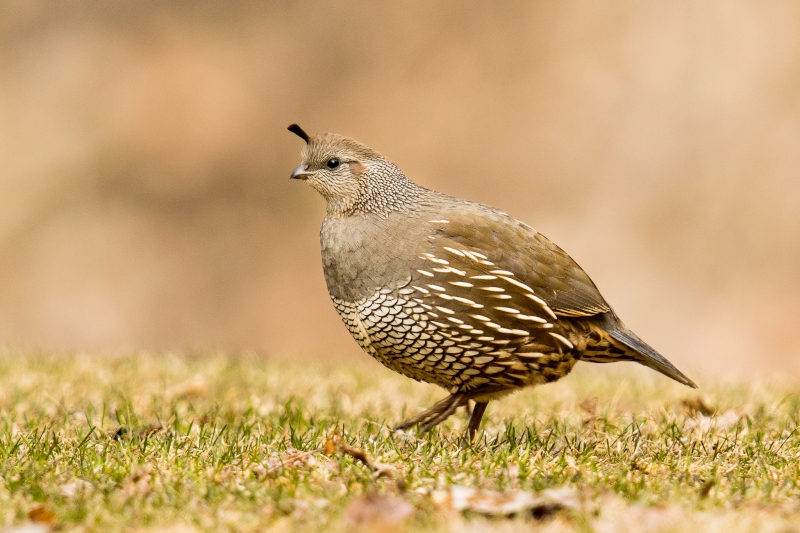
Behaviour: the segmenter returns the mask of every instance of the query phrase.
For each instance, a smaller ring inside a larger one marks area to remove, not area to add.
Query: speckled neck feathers
[[[381,217],[385,217],[392,212],[407,212],[414,209],[420,200],[428,191],[417,185],[403,174],[401,170],[392,163],[382,158],[382,159],[371,163],[363,173],[359,182],[360,186],[356,200],[349,210],[343,212],[338,216],[345,216],[355,214],[369,214]],[[329,210],[328,215],[332,216]]]

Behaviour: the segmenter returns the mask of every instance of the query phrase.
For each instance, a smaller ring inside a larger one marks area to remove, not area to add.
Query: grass
[[[468,421],[462,411],[430,435],[391,435],[391,425],[442,397],[442,391],[392,374],[370,361],[337,365],[279,362],[253,356],[138,354],[114,357],[90,355],[62,356],[5,351],[0,356],[0,528],[20,528],[32,522],[43,531],[277,531],[483,531],[488,526],[503,531],[795,531],[800,519],[800,386],[796,383],[697,380],[704,387],[698,392],[673,384],[653,373],[583,364],[560,383],[522,392],[490,405],[479,442],[470,448],[458,441]],[[506,492],[569,489],[577,503],[562,511],[495,517],[449,509],[441,495],[454,485]],[[373,469],[330,443],[335,439],[368,453]]]

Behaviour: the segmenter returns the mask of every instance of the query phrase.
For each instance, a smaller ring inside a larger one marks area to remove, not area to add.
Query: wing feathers
[[[589,277],[574,260],[555,244],[532,228],[499,211],[477,204],[471,204],[468,210],[461,204],[457,212],[448,212],[442,215],[449,223],[436,225],[436,232],[447,241],[447,246],[452,249],[482,254],[477,259],[486,258],[483,267],[487,272],[500,269],[512,272],[520,283],[532,289],[535,295],[545,301],[556,315],[571,317],[589,317],[612,310]]]

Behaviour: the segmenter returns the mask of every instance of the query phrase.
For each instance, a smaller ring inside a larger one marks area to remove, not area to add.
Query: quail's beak
[[[295,168],[290,177],[290,179],[298,179],[305,180],[310,176],[310,172],[308,172],[306,165],[302,164]]]

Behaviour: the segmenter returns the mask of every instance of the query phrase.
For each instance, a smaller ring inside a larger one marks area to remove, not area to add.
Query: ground
[[[620,365],[579,364],[574,373],[558,383],[522,392],[489,405],[480,439],[473,447],[459,440],[468,418],[462,410],[432,434],[391,434],[391,425],[440,399],[443,391],[397,376],[369,360],[352,363],[294,362],[253,355],[138,353],[123,355],[49,354],[7,350],[0,355],[0,530],[21,532],[72,531],[142,531],[179,533],[206,531],[515,531],[800,532],[800,432],[800,382],[789,380],[750,381],[691,375],[702,387],[697,391],[675,384],[657,374]]]

